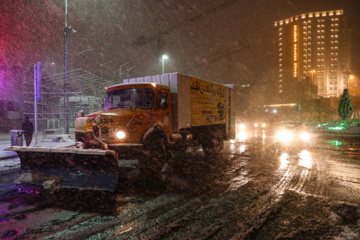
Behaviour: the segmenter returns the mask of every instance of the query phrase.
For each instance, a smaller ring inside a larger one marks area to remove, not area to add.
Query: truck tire
[[[147,157],[144,160],[147,162],[143,162],[143,161],[139,164],[142,171],[145,172],[155,174],[160,173],[166,161],[166,149],[164,144],[162,140],[158,139],[151,142],[149,142],[145,147],[145,153]]]
[[[202,145],[203,152],[207,155],[218,154],[221,152],[224,146],[223,137],[219,136],[215,137],[213,137],[209,139],[205,140],[204,141],[201,145]]]

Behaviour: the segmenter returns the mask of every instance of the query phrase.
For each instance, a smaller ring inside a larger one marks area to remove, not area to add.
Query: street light
[[[163,55],[162,58],[162,74],[164,74],[164,61],[169,58],[168,57],[167,55]]]

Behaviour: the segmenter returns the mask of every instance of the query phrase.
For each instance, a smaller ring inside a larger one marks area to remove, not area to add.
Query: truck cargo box
[[[173,132],[177,133],[180,129],[184,129],[198,126],[222,124],[226,126],[227,138],[231,139],[235,138],[235,102],[234,100],[233,85],[223,85],[178,73],[168,73],[166,74],[142,77],[128,79],[124,79],[122,83],[136,83],[147,82],[165,85],[170,87],[171,91],[171,97],[173,112]]]

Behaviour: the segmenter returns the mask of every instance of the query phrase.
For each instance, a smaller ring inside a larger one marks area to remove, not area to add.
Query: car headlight
[[[124,139],[126,135],[124,131],[118,131],[116,134],[117,138],[120,139]]]
[[[293,134],[292,136],[291,132],[284,130],[280,130],[282,131],[277,132],[276,136],[280,141],[285,143],[289,141],[293,138]]]
[[[300,138],[304,141],[306,142],[310,140],[311,137],[310,134],[309,134],[305,132],[304,132],[300,134]]]

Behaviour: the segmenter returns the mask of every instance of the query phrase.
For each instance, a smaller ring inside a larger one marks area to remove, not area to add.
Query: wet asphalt
[[[307,144],[297,141],[283,144],[276,141],[273,131],[259,130],[247,131],[247,137],[235,142],[226,142],[225,147],[221,154],[216,156],[205,156],[200,148],[189,149],[184,153],[173,152],[168,165],[160,176],[148,178],[140,172],[135,161],[125,161],[121,163],[119,183],[115,193],[108,192],[64,189],[50,191],[26,185],[15,185],[14,182],[19,175],[20,161],[16,158],[0,161],[0,235],[2,239],[10,238],[17,239],[28,238],[55,239],[60,237],[72,239],[210,239],[295,239],[341,238],[356,239],[360,236],[360,142],[356,139],[343,139],[336,137],[313,136],[312,140]]]

